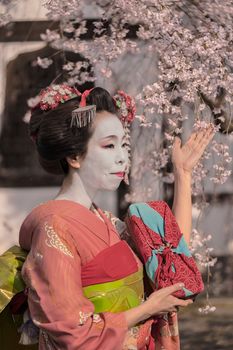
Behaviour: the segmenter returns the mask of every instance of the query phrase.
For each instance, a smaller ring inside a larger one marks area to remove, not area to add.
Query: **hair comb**
[[[96,114],[96,105],[87,105],[89,106],[80,107],[72,111],[72,116],[71,123],[70,127],[76,127],[80,128],[84,127],[92,121]]]

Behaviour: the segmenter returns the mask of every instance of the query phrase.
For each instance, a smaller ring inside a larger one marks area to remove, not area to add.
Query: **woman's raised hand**
[[[174,312],[177,311],[178,307],[185,307],[190,304],[192,304],[193,301],[190,299],[185,300],[174,297],[172,294],[177,291],[183,288],[183,284],[178,283],[171,286],[164,288],[161,289],[152,293],[149,297],[144,304],[144,308],[146,316],[146,318],[149,318],[153,316],[162,315],[170,312]]]
[[[213,130],[213,126],[211,124],[207,128],[197,132],[193,132],[187,141],[182,147],[180,137],[176,137],[173,145],[172,156],[172,161],[175,171],[183,171],[186,173],[191,173],[194,167],[197,163],[203,154],[205,149],[215,134]]]

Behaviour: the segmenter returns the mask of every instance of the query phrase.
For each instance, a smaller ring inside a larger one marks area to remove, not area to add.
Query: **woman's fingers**
[[[191,153],[196,153],[197,157],[200,157],[209,143],[213,137],[215,133],[213,131],[212,127],[209,128],[198,133],[195,139],[192,139],[192,141],[188,142],[183,146],[186,147],[189,151]]]
[[[205,135],[204,136],[197,146],[197,149],[202,152],[203,152],[208,145],[212,139],[214,135],[214,132],[210,132],[212,133],[209,133]]]
[[[171,297],[171,302],[174,307],[179,306],[183,306],[183,307],[193,303],[193,300],[191,299],[186,299],[186,300],[178,298],[172,295],[175,292],[182,289],[184,286],[184,284],[182,283],[178,283],[171,286],[161,289],[161,292],[162,290],[164,294]]]
[[[175,312],[177,312],[177,307],[184,307],[192,303],[192,299],[184,300],[180,299],[174,296],[173,294],[184,287],[184,283],[178,283],[167,287],[166,287],[152,293],[145,303],[146,307],[146,313],[151,316],[154,314],[154,315],[158,315],[162,313]]]
[[[169,295],[172,294],[177,291],[182,289],[184,286],[184,284],[182,283],[177,283],[175,284],[162,289],[165,293],[165,294]]]
[[[176,136],[174,140],[173,147],[174,148],[180,148],[181,146],[181,139],[180,138]]]
[[[201,130],[197,132],[193,132],[188,139],[186,143],[182,146],[181,145],[181,140],[179,137],[175,137],[175,139],[173,145],[173,152],[175,152],[182,148],[186,153],[188,155],[189,155],[193,153],[197,153],[200,154],[206,147],[209,143],[213,137],[215,133],[214,133],[212,125],[211,124],[208,128],[204,129]]]
[[[213,128],[211,124],[208,128],[200,130],[200,131],[193,133],[189,139],[188,138],[187,144],[189,145],[193,145],[195,148],[195,145],[198,145],[201,141],[207,137],[209,137],[213,132]]]
[[[192,140],[192,144],[193,148],[194,148],[200,144],[200,143],[203,139],[203,137],[204,139],[207,133],[208,135],[208,131],[204,130],[202,131],[201,131],[198,133],[197,134],[195,138],[195,139]]]
[[[205,132],[198,132],[200,133],[196,133],[185,143],[183,147],[190,153],[191,153],[199,146],[201,142],[205,137]]]
[[[186,142],[188,144],[193,142],[196,138],[198,133],[197,132],[193,132],[190,136]]]
[[[176,298],[178,299],[176,306],[179,306],[184,307],[189,305],[193,303],[193,300],[191,299],[184,300]]]

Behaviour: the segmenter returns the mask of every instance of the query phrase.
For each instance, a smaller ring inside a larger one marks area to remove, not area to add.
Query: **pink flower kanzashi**
[[[42,110],[48,110],[56,108],[60,103],[62,103],[66,102],[66,101],[81,95],[81,94],[77,89],[66,84],[61,84],[59,85],[52,85],[48,87],[41,91],[39,95],[40,99],[39,103],[37,104],[35,108],[39,108]]]
[[[121,90],[120,89],[114,97],[114,100],[116,105],[120,112],[119,115],[119,117],[123,123],[130,123],[134,120],[136,113],[136,108],[134,99],[130,96],[125,93],[125,92]]]

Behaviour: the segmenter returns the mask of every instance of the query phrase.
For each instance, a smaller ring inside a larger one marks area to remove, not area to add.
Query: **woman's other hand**
[[[139,306],[126,311],[125,312],[126,321],[128,325],[128,329],[143,321],[154,316],[159,316],[171,312],[177,311],[178,307],[185,307],[193,302],[191,299],[185,300],[180,299],[173,296],[172,294],[178,290],[182,289],[183,285],[179,283],[174,285],[161,289],[152,293],[148,299],[143,303]]]
[[[197,132],[193,132],[187,141],[182,147],[180,137],[176,137],[173,145],[172,156],[172,162],[174,167],[174,171],[177,172],[191,173],[194,167],[198,162],[203,154],[207,146],[213,137],[214,133],[212,125],[208,125],[210,126],[205,129],[201,130]]]
[[[159,290],[152,293],[149,297],[144,304],[145,312],[147,316],[146,318],[149,318],[153,316],[162,315],[171,312],[175,312],[177,311],[179,307],[185,307],[194,302],[190,299],[185,300],[174,297],[172,294],[177,291],[181,289],[184,285],[179,283],[174,285],[173,285]]]

